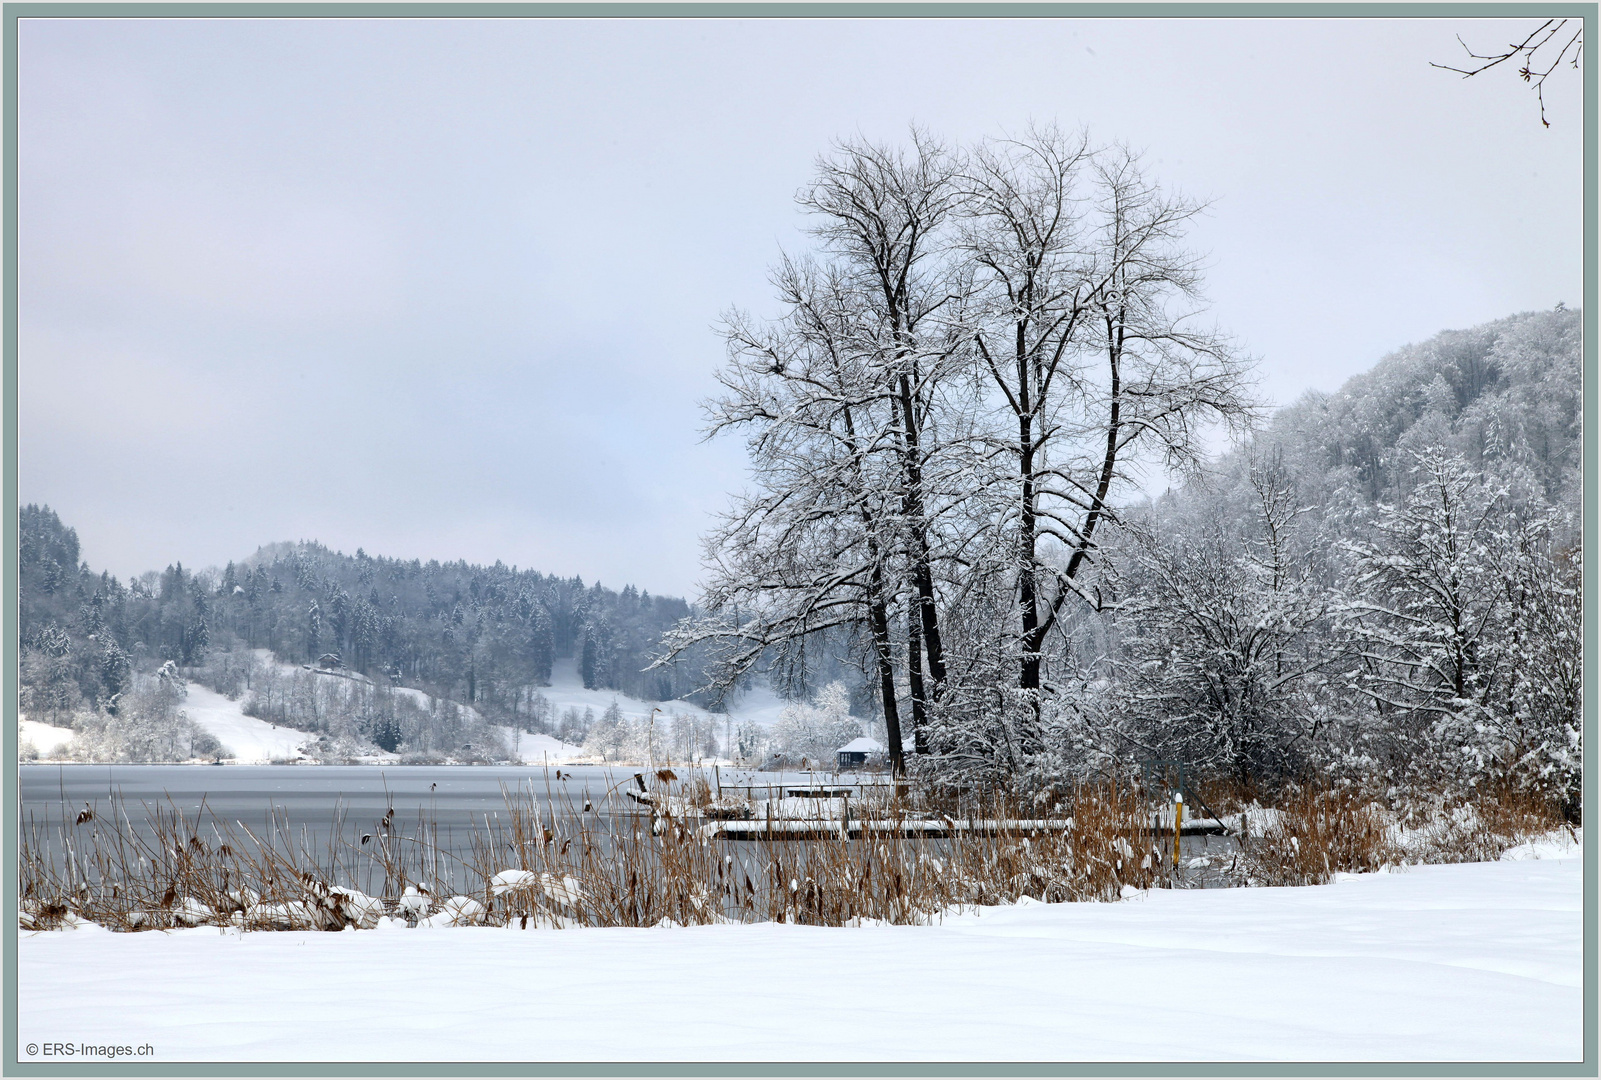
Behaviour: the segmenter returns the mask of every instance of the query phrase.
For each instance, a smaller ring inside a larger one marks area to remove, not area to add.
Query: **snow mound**
[[[1503,861],[1514,861],[1571,858],[1582,856],[1583,829],[1575,829],[1570,832],[1566,830],[1557,830],[1537,839],[1525,842],[1509,849],[1500,856]]]
[[[418,928],[433,928],[471,925],[484,915],[486,910],[482,904],[473,898],[461,895],[455,895],[446,900],[440,912],[418,922]]]
[[[498,897],[509,891],[533,887],[538,881],[540,875],[530,871],[520,870],[505,870],[495,875],[490,880],[489,886],[492,894]]]

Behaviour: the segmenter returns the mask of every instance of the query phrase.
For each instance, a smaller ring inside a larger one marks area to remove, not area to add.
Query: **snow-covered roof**
[[[881,744],[868,737],[860,737],[838,748],[837,753],[873,753],[880,752],[884,749]]]

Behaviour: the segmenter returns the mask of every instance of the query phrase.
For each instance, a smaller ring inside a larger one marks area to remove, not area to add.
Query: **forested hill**
[[[1429,791],[1513,790],[1576,814],[1582,772],[1580,535],[1582,432],[1582,317],[1559,307],[1439,335],[1391,354],[1334,393],[1308,393],[1242,447],[1148,507],[1130,509],[1115,544],[1103,551],[1119,599],[1110,620],[1093,624],[1116,641],[1095,663],[1106,674],[1104,708],[1117,741],[1248,781],[1314,774],[1361,784],[1376,778]]]
[[[238,564],[196,573],[176,564],[125,583],[80,561],[78,537],[50,508],[29,505],[20,514],[20,592],[25,694],[53,712],[109,702],[129,685],[132,673],[151,671],[169,659],[181,667],[200,666],[212,651],[268,647],[282,660],[304,662],[335,652],[347,667],[476,705],[487,714],[513,709],[519,694],[548,683],[553,661],[574,658],[587,687],[615,689],[645,699],[670,699],[679,695],[684,672],[643,672],[662,631],[691,613],[685,600],[651,595],[630,585],[619,592],[594,584],[496,565],[408,561],[336,552],[316,543],[272,544]]]
[[[1292,456],[1300,478],[1321,487],[1347,486],[1369,503],[1394,500],[1405,487],[1405,475],[1415,454],[1430,447],[1457,454],[1472,468],[1509,476],[1514,472],[1544,500],[1578,510],[1582,494],[1582,312],[1560,308],[1519,314],[1469,329],[1446,331],[1392,353],[1333,393],[1311,392],[1277,413],[1263,443],[1280,445]]]

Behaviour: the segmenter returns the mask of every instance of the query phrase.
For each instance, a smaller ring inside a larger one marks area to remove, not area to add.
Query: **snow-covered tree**
[[[1103,600],[1095,580],[1098,549],[1137,468],[1155,459],[1173,468],[1192,464],[1201,450],[1197,432],[1208,422],[1234,425],[1253,411],[1243,383],[1248,365],[1221,333],[1196,325],[1201,298],[1199,260],[1183,246],[1184,233],[1200,206],[1162,191],[1125,148],[1092,148],[1086,137],[1040,127],[1019,140],[987,140],[970,155],[960,182],[967,195],[959,211],[961,256],[970,267],[974,291],[967,308],[977,406],[972,438],[982,456],[967,513],[978,518],[973,541],[962,548],[962,608],[982,612],[957,654],[968,659],[941,723],[945,753],[973,754],[987,738],[999,759],[1029,758],[1044,749],[1044,697],[1057,691],[1048,670],[1049,644],[1065,614]]]
[[[698,645],[708,651],[707,672],[713,692],[724,695],[757,663],[770,663],[791,680],[803,683],[808,653],[832,629],[864,630],[870,645],[869,670],[874,673],[896,752],[900,738],[890,622],[897,591],[895,561],[900,535],[900,462],[892,436],[894,401],[873,367],[880,356],[871,319],[865,319],[856,289],[843,271],[807,260],[786,260],[773,275],[787,312],[776,325],[761,325],[736,313],[728,322],[729,364],[719,376],[728,393],[713,406],[713,431],[745,430],[757,487],[739,498],[706,542],[709,579],[705,600],[708,616],[687,622],[664,638],[668,660]]]
[[[1496,691],[1496,671],[1486,647],[1507,618],[1496,532],[1507,510],[1505,490],[1492,485],[1449,451],[1432,446],[1414,455],[1412,489],[1402,502],[1378,506],[1369,538],[1352,542],[1350,549],[1358,570],[1353,614],[1357,615],[1366,667],[1359,685],[1381,716],[1396,727],[1398,738],[1410,743],[1477,723],[1475,718]]]
[[[1475,731],[1485,760],[1514,785],[1551,801],[1577,819],[1582,779],[1582,698],[1583,680],[1582,585],[1579,548],[1563,540],[1572,528],[1568,512],[1547,508],[1510,528],[1503,541],[1502,584],[1508,617],[1502,630],[1489,643],[1490,660],[1504,675],[1483,729]]]
[[[1330,716],[1329,679],[1349,666],[1352,651],[1334,615],[1340,595],[1317,574],[1316,549],[1324,537],[1303,534],[1305,515],[1280,461],[1266,458],[1249,471],[1251,510],[1235,518],[1222,498],[1209,499],[1190,521],[1130,522],[1118,572],[1117,620],[1121,649],[1113,668],[1120,674],[1114,709],[1130,747],[1145,757],[1182,760],[1210,774],[1230,776],[1247,785],[1300,777],[1311,760],[1320,729]]]
[[[836,681],[821,688],[810,704],[795,702],[785,706],[771,734],[774,749],[792,761],[806,760],[815,765],[832,765],[837,748],[864,734],[861,721],[850,714],[849,693],[844,684]]]
[[[1484,781],[1523,787],[1571,810],[1578,795],[1581,675],[1580,580],[1569,512],[1538,500],[1520,503],[1506,483],[1473,469],[1458,455],[1433,446],[1413,454],[1412,489],[1401,502],[1378,506],[1370,537],[1350,545],[1359,571],[1359,595],[1350,605],[1360,628],[1366,668],[1359,686],[1383,721],[1393,729],[1398,755],[1414,773],[1463,791]]]

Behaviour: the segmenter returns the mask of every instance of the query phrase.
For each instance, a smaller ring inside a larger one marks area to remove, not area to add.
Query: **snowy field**
[[[66,746],[74,737],[75,733],[72,729],[59,727],[23,718],[19,720],[19,742],[31,742],[39,753],[41,760],[52,760],[58,750],[64,750]]]
[[[730,717],[736,723],[749,720],[764,726],[772,726],[787,703],[764,684],[745,693],[732,704],[727,715],[714,714],[688,701],[647,702],[613,690],[584,688],[574,659],[567,658],[554,661],[550,685],[537,691],[549,701],[557,720],[569,709],[576,709],[580,714],[589,708],[597,719],[614,701],[625,718],[643,720],[659,707],[658,724],[670,724],[672,715],[690,716],[714,725],[720,735]],[[591,758],[581,747],[565,744],[549,735],[524,733],[519,736],[513,729],[502,727],[507,747],[524,763],[557,765]],[[432,699],[424,691],[397,687],[396,692],[410,696],[426,709]],[[474,712],[469,705],[461,707],[469,713]]]
[[[275,759],[294,759],[300,756],[300,748],[311,736],[305,732],[275,726],[266,721],[247,716],[242,712],[243,698],[232,702],[225,696],[191,681],[179,709],[219,740],[235,763],[268,763]]]
[[[539,689],[539,693],[552,703],[558,717],[569,708],[576,708],[581,714],[585,708],[592,708],[597,717],[615,700],[625,717],[644,719],[649,716],[653,708],[660,708],[662,717],[675,713],[717,723],[719,733],[729,717],[736,723],[749,720],[765,727],[775,724],[787,702],[771,690],[764,681],[730,700],[728,714],[713,714],[690,702],[679,700],[664,702],[646,702],[612,690],[590,690],[584,688],[574,658],[556,659],[553,665],[550,686]]]
[[[1570,847],[1564,857],[1416,868],[1400,873],[1346,877],[1323,887],[1150,892],[1113,904],[1027,904],[950,917],[932,926],[831,929],[770,924],[561,931],[475,928],[245,935],[211,928],[118,935],[95,928],[20,936],[20,1041],[152,1045],[159,1061],[518,1060],[744,1061],[749,1060],[1565,1061],[1582,1058],[1582,863]]]

